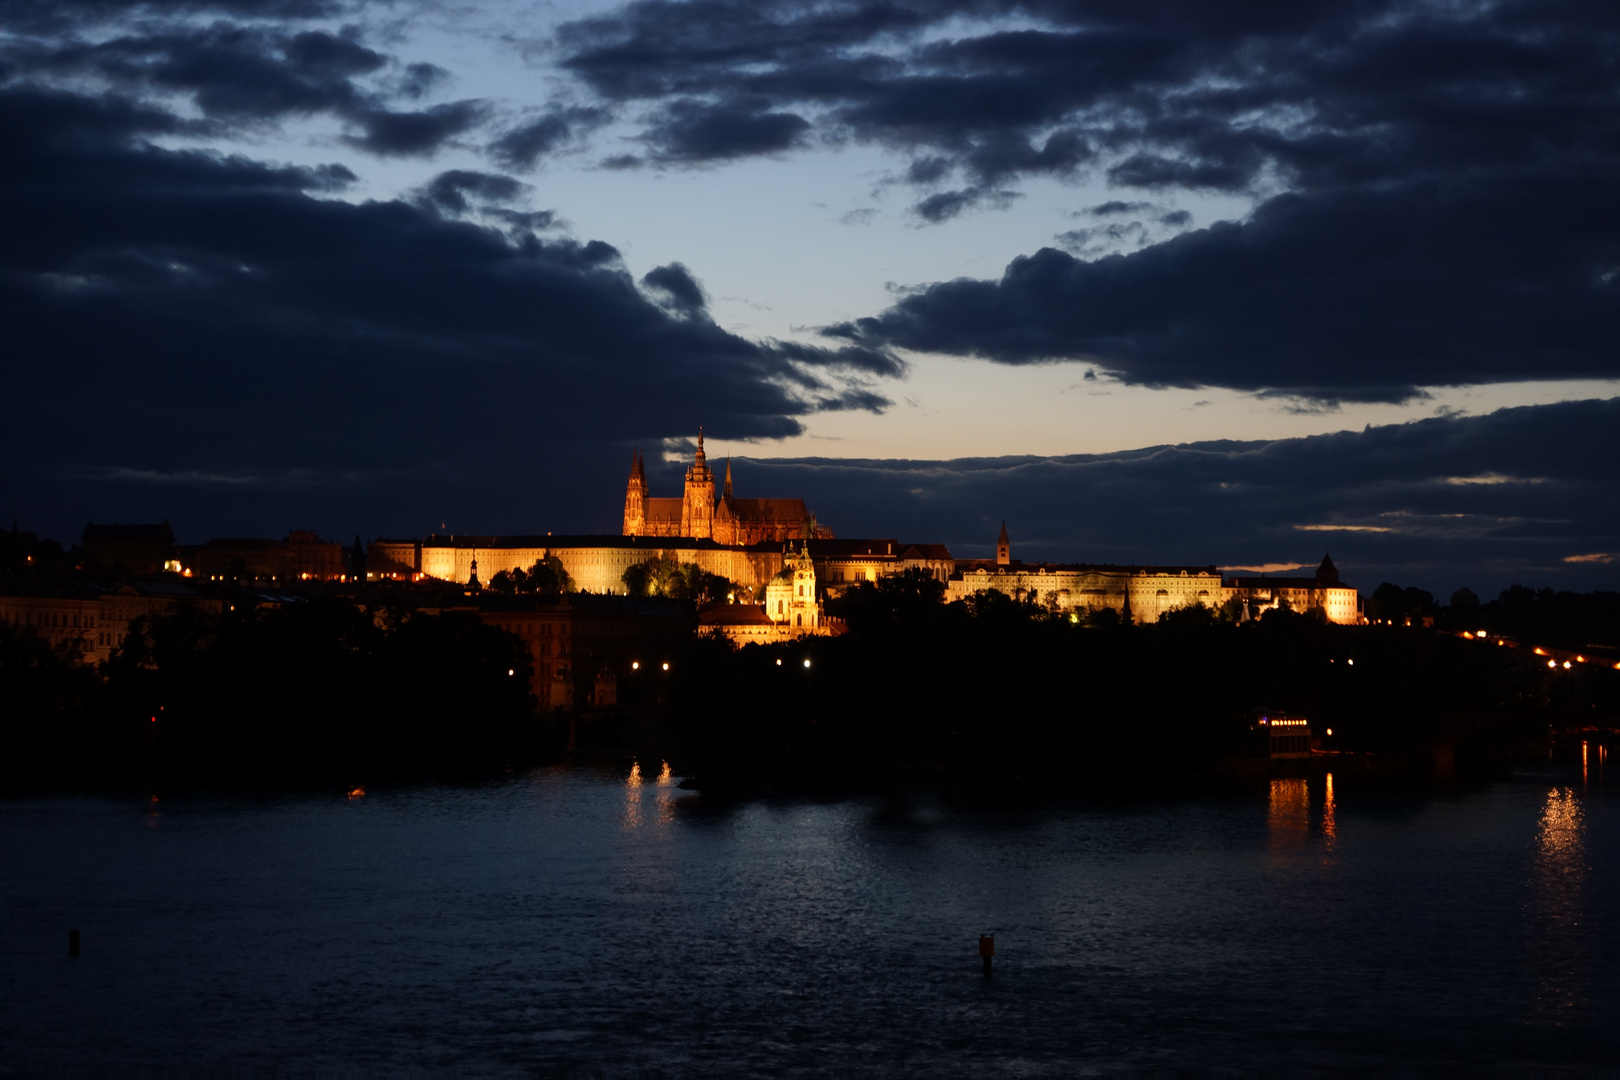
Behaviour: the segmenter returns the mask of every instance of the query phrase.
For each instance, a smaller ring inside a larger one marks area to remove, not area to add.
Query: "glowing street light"
[[[662,670],[667,672],[670,666],[668,662],[662,662]]]
[[[811,660],[807,658],[803,662],[803,666],[808,669],[811,665]]]
[[[632,670],[639,670],[639,661],[633,661],[631,665]]]

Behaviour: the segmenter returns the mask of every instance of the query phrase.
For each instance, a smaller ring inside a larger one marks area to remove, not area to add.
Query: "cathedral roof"
[[[668,521],[679,522],[682,517],[684,499],[675,497],[648,497],[645,503],[645,516],[648,521]]]
[[[809,518],[809,513],[802,498],[731,498],[721,502],[741,521],[767,521],[787,523],[799,523]]]

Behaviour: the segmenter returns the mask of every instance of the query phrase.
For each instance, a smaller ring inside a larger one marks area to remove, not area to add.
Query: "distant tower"
[[[732,475],[731,460],[728,455],[723,490],[723,498],[729,501],[732,497]]]
[[[1010,566],[1010,543],[1004,521],[997,541],[996,560],[999,566]]]
[[[1325,587],[1338,587],[1340,583],[1339,574],[1328,553],[1324,558],[1315,575],[1318,585]]]
[[[712,538],[715,504],[715,485],[713,473],[706,463],[702,431],[700,427],[697,448],[693,464],[686,470],[682,518],[681,536],[699,539]]]
[[[646,481],[642,457],[638,449],[633,451],[632,467],[630,472],[625,503],[622,534],[626,536],[637,536],[644,535],[646,530]]]
[[[467,587],[469,591],[477,591],[481,590],[481,585],[478,575],[478,564],[475,556],[471,561],[471,572]]]

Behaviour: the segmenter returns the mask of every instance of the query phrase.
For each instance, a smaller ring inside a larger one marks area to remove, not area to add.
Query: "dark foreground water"
[[[0,1071],[89,1075],[177,1071],[340,1075],[414,1073],[1061,1075],[1175,1067],[1259,1069],[1605,1069],[1620,1064],[1620,810],[1591,761],[1584,782],[1578,761],[1479,787],[1406,794],[1290,779],[1219,797],[1145,791],[1140,799],[973,807],[930,798],[706,804],[651,776],[554,768],[478,788],[431,787],[279,797],[165,796],[160,801],[84,799],[0,803]],[[995,978],[981,978],[976,936],[996,932]],[[82,930],[82,956],[67,958],[67,930]]]

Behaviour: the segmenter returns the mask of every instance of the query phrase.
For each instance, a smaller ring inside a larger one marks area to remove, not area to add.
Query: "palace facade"
[[[1295,611],[1320,609],[1330,621],[1349,625],[1361,621],[1357,590],[1343,585],[1331,558],[1326,556],[1313,578],[1224,577],[1216,566],[1161,566],[1094,564],[1027,563],[1013,559],[1005,524],[997,540],[995,560],[962,561],[948,583],[946,600],[953,601],[990,590],[1079,617],[1110,608],[1128,623],[1152,623],[1171,610],[1194,605],[1218,608],[1233,600],[1242,601],[1239,618],[1252,618],[1286,604]]]

